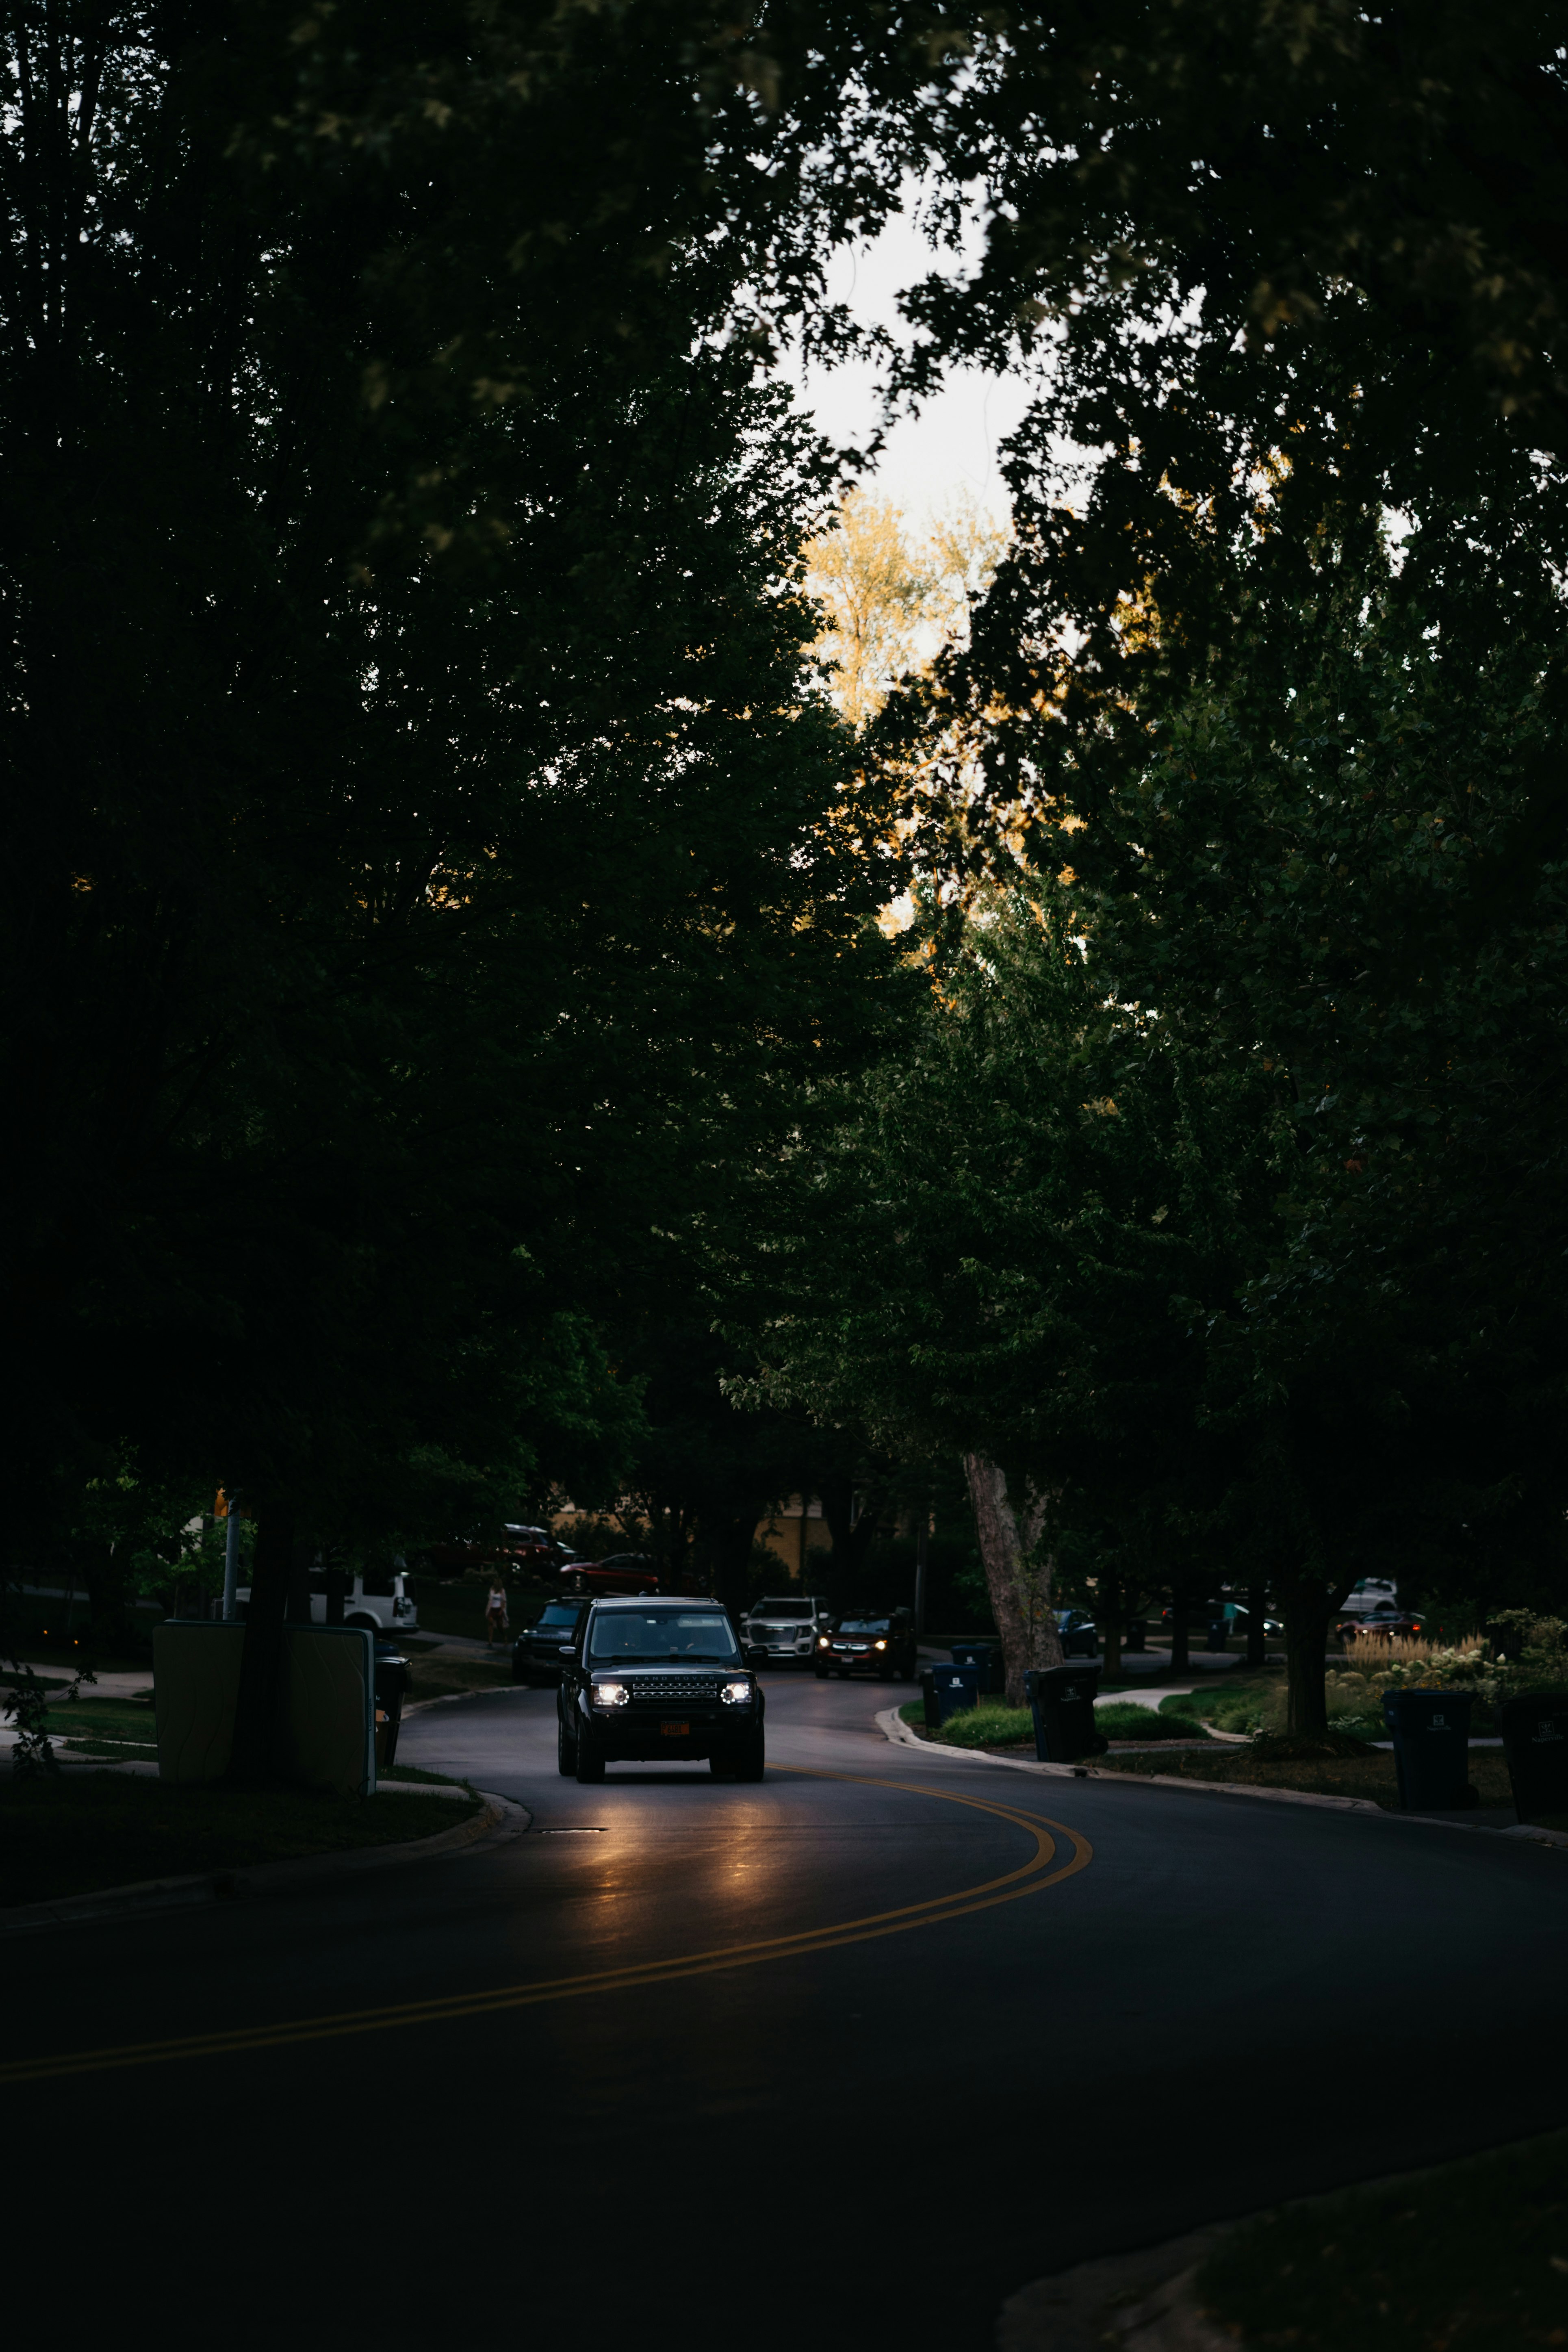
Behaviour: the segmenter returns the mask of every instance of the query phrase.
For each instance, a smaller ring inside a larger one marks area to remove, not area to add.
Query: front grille
[[[630,1683],[633,1704],[651,1700],[717,1702],[721,1685],[718,1677],[703,1675],[660,1674],[639,1674]]]

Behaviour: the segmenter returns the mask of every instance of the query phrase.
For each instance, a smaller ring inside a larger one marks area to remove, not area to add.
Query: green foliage
[[[5,232],[25,263],[0,335],[0,426],[7,435],[7,1100],[33,1142],[7,1176],[17,1468],[5,1539],[21,1559],[58,1545],[88,1480],[220,1478],[341,1547],[495,1517],[565,1482],[612,1497],[638,1441],[637,1391],[608,1364],[653,1259],[680,1263],[691,1218],[722,1212],[742,1166],[796,1120],[801,1080],[852,1063],[878,1005],[883,800],[847,771],[845,734],[816,681],[797,550],[828,495],[826,457],[742,339],[710,332],[733,278],[708,235],[726,218],[681,65],[651,24],[358,9],[331,15],[300,43],[293,14],[269,6],[203,17],[66,16],[47,76],[24,18],[0,11],[0,45],[22,97],[6,123]],[[638,191],[629,210],[609,196],[605,167]]]
[[[39,1678],[29,1665],[12,1660],[13,1676],[5,1690],[3,1717],[16,1725],[16,1737],[12,1748],[13,1773],[25,1781],[59,1774],[59,1767],[49,1733],[61,1727],[57,1709],[78,1699],[82,1683],[97,1679],[89,1669],[79,1672],[62,1692],[56,1685]]]

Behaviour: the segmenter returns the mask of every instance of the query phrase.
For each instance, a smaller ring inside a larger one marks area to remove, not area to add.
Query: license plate
[[[686,1721],[666,1721],[660,1727],[662,1735],[668,1737],[689,1737],[689,1723]]]

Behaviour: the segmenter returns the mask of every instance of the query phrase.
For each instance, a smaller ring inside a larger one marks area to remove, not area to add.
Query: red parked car
[[[650,1555],[628,1552],[612,1555],[599,1560],[574,1558],[563,1562],[559,1572],[565,1591],[580,1594],[636,1595],[658,1593],[662,1590],[657,1560]]]
[[[503,1525],[499,1538],[458,1538],[424,1548],[415,1555],[412,1565],[422,1573],[455,1578],[468,1570],[499,1566],[509,1571],[547,1574],[575,1557],[571,1548],[552,1537],[546,1528],[510,1524]]]

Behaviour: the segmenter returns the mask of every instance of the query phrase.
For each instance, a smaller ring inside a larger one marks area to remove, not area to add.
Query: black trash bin
[[[374,1696],[376,1718],[376,1757],[378,1765],[388,1769],[395,1763],[404,1699],[410,1684],[410,1663],[393,1644],[376,1643],[374,1659]]]
[[[974,1664],[956,1664],[933,1666],[921,1677],[926,1701],[927,1728],[937,1729],[957,1713],[972,1709],[977,1703],[984,1682],[984,1670]]]
[[[1500,1711],[1500,1727],[1519,1822],[1558,1829],[1568,1829],[1568,1691],[1560,1689],[1522,1695],[1507,1702]]]
[[[1458,1810],[1479,1803],[1479,1792],[1469,1784],[1468,1759],[1470,1714],[1476,1694],[1468,1691],[1387,1691],[1383,1694],[1383,1714],[1392,1734],[1401,1808],[1405,1811]]]
[[[982,1671],[978,1688],[982,1694],[1003,1693],[1005,1688],[1005,1661],[1000,1643],[985,1639],[954,1642],[951,1646],[952,1661],[956,1665],[974,1665]]]
[[[1027,1671],[1025,1677],[1026,1692],[1033,1714],[1037,1759],[1042,1761],[1070,1762],[1106,1752],[1108,1743],[1096,1727],[1094,1707],[1100,1671],[1099,1663]]]

